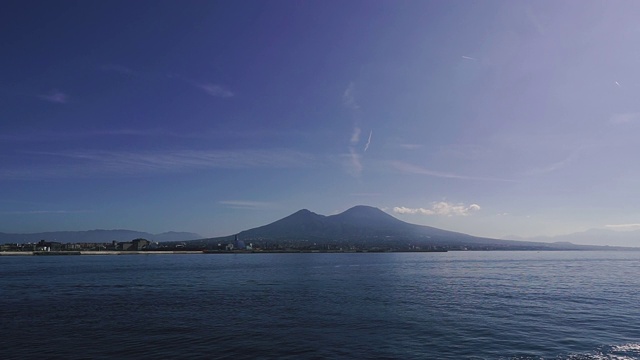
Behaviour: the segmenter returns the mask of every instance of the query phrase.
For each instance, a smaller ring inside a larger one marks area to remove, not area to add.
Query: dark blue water
[[[0,257],[0,359],[48,358],[82,359],[91,358],[147,359],[170,358],[273,358],[514,359],[640,359],[640,252],[451,252],[447,253],[169,255],[102,256]]]

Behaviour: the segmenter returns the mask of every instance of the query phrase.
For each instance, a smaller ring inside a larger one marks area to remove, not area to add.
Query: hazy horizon
[[[551,236],[597,229],[624,231],[640,229],[640,211],[632,200],[639,195],[640,168],[633,165],[639,152],[640,108],[635,95],[640,89],[640,27],[637,20],[638,2],[567,1],[522,1],[466,2],[268,1],[111,1],[107,2],[47,1],[4,1],[0,37],[5,49],[0,80],[0,233],[25,233],[103,229],[128,229],[147,232],[186,231],[209,237],[227,235],[272,222],[303,208],[329,216],[359,204],[374,206],[406,222],[491,238]]]
[[[567,242],[579,245],[592,245],[601,246],[606,245],[626,247],[637,247],[637,239],[640,234],[640,231],[636,230],[593,229],[579,232],[550,236],[522,237],[515,235],[501,237],[497,239],[524,241],[531,241],[545,243]],[[282,219],[275,219],[268,223],[260,224],[253,227],[246,227],[232,233],[225,234],[207,235],[200,234],[186,230],[171,230],[160,233],[154,233],[139,229],[105,229],[101,228],[91,229],[62,230],[52,231],[44,231],[40,233],[90,232],[95,231],[126,231],[147,233],[150,235],[163,235],[171,233],[190,233],[197,236],[192,239],[199,239],[223,237],[229,237],[244,231],[270,224]],[[288,215],[292,215],[300,211],[306,210],[315,213],[314,211],[304,208]],[[317,214],[323,216],[329,216],[337,214]],[[17,233],[17,235],[26,235],[34,233]],[[61,242],[74,242],[62,239]],[[466,235],[476,236],[473,232]],[[358,206],[368,206],[366,205],[355,205]],[[395,216],[386,212],[390,215]]]

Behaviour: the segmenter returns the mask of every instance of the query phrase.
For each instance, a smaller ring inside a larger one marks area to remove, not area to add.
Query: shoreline
[[[400,252],[421,253],[440,253],[447,252],[447,250],[431,250],[399,251],[368,251],[364,250],[342,251],[329,251],[307,250],[278,250],[256,251],[244,251],[246,250],[234,251],[190,250],[180,251],[114,251],[107,250],[103,251],[12,251],[0,252],[0,257],[5,256],[73,256],[86,255],[90,256],[109,255],[170,255],[193,254],[203,254],[207,255],[212,254],[274,254],[297,253],[330,253],[334,254],[339,253],[396,253]]]
[[[155,254],[160,255],[183,254],[202,254],[202,251],[47,251],[49,252],[41,251],[9,251],[7,252],[0,252],[0,257],[3,256],[70,256],[87,255],[91,256],[104,255],[150,255]]]

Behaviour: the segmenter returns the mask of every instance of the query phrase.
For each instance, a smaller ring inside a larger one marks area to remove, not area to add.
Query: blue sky
[[[227,235],[276,220],[302,208],[329,215],[359,204],[374,205],[405,221],[489,237],[552,235],[598,228],[629,230],[640,228],[640,169],[638,165],[640,118],[640,42],[639,3],[629,1],[113,1],[3,1],[0,13],[0,172],[0,232],[27,232],[124,228],[151,232],[192,231],[207,236]]]

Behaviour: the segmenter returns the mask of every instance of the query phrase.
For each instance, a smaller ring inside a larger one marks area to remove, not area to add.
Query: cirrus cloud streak
[[[257,210],[274,207],[275,204],[270,202],[255,201],[241,200],[223,200],[217,202],[220,204],[232,208],[236,209]]]
[[[81,178],[107,176],[142,176],[160,173],[186,173],[199,170],[214,169],[242,169],[259,168],[263,169],[274,168],[280,169],[287,168],[304,168],[313,162],[314,157],[309,154],[291,150],[280,149],[270,150],[196,150],[138,151],[133,152],[119,151],[72,151],[50,152],[31,152],[31,165],[14,168],[0,168],[0,179],[15,179],[70,178]]]
[[[397,170],[404,173],[423,175],[434,177],[465,180],[487,181],[510,182],[515,182],[514,180],[508,179],[497,178],[489,177],[483,177],[462,175],[451,173],[430,170],[419,166],[398,161],[393,161],[389,164]]]
[[[605,229],[606,228],[617,231],[631,231],[640,230],[640,223],[630,223],[628,224],[613,224],[605,225]]]

